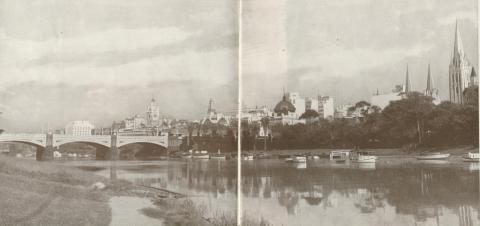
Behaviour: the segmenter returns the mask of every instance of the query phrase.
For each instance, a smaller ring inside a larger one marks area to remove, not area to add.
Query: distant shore
[[[375,149],[373,148],[369,148],[361,149],[361,151],[373,152],[376,156],[411,156],[416,155],[422,152],[427,152],[431,151],[442,152],[448,153],[455,156],[460,156],[468,152],[478,152],[480,147],[468,146],[458,146],[456,147],[430,148],[420,148],[415,151],[406,151],[401,148],[379,148]],[[256,153],[266,153],[274,155],[279,155],[283,154],[288,155],[302,154],[309,153],[313,155],[325,155],[329,153],[334,150],[353,150],[348,148],[321,148],[319,149],[302,149],[280,150],[269,150],[265,151],[261,150],[256,150]],[[242,150],[242,152],[247,153],[253,153],[253,150]]]

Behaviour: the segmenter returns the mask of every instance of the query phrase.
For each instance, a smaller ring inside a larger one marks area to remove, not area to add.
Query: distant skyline
[[[162,115],[188,119],[200,119],[205,115],[210,97],[215,101],[214,108],[220,111],[229,111],[237,108],[238,92],[238,12],[236,0],[140,0],[136,1],[120,0],[49,1],[23,0],[14,1],[0,0],[0,113],[0,128],[23,132],[38,131],[43,127],[61,128],[71,120],[90,120],[98,126],[107,126],[111,123],[138,114],[143,115],[152,96],[158,101]],[[478,29],[477,0],[385,0],[381,1],[365,0],[243,0],[242,31],[243,104],[248,107],[263,106],[273,107],[281,98],[283,86],[289,92],[297,91],[303,96],[329,95],[335,98],[335,105],[353,103],[362,100],[370,101],[370,97],[378,89],[380,93],[390,92],[396,85],[404,83],[407,63],[413,90],[423,91],[426,86],[428,63],[442,100],[448,100],[448,68],[453,50],[455,24],[457,20],[467,56],[478,72]]]
[[[478,72],[478,29],[477,0],[396,0],[390,1],[358,0],[354,1],[346,0],[331,1],[323,0],[265,0],[260,2],[253,0],[245,0],[243,31],[244,36],[243,45],[243,102],[247,105],[273,105],[281,99],[282,87],[286,87],[287,91],[298,91],[303,96],[315,97],[317,94],[334,96],[336,104],[354,103],[360,100],[370,101],[370,97],[378,89],[380,93],[388,93],[397,85],[404,84],[407,64],[413,89],[422,92],[426,87],[428,66],[430,62],[435,85],[439,89],[442,100],[448,100],[448,71],[454,44],[455,22],[457,20],[467,56]]]
[[[0,118],[0,127],[10,131],[37,131],[48,124],[54,128],[61,128],[70,120],[90,120],[98,126],[108,126],[115,120],[121,120],[136,114],[144,115],[148,104],[153,95],[161,107],[162,114],[182,118],[195,118],[206,113],[209,98],[215,98],[216,103],[227,108],[237,107],[238,53],[237,0],[81,0],[44,1],[32,0],[0,0],[0,109],[3,113]]]

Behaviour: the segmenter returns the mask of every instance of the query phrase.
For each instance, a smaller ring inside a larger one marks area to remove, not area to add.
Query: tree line
[[[357,113],[355,117],[349,118],[342,118],[330,120],[318,119],[318,114],[308,111],[300,117],[307,119],[307,124],[284,125],[278,124],[272,126],[272,149],[324,148],[397,148],[401,147],[409,149],[422,148],[432,148],[462,145],[471,145],[478,146],[478,86],[465,89],[465,104],[455,104],[446,100],[438,105],[433,104],[433,99],[418,92],[413,92],[406,94],[406,98],[392,102],[382,110],[365,101],[360,101],[348,111]]]

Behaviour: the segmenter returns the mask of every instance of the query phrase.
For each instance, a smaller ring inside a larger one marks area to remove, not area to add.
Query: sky
[[[0,113],[0,127],[12,132],[37,132],[44,128],[62,128],[67,122],[75,120],[89,120],[98,126],[106,126],[136,114],[143,115],[152,96],[161,107],[162,116],[198,120],[205,115],[210,97],[214,99],[214,107],[219,111],[230,111],[237,106],[240,76],[242,105],[249,107],[266,105],[271,108],[281,99],[283,86],[289,92],[297,91],[303,96],[328,95],[334,97],[336,105],[366,100],[378,89],[380,93],[388,93],[396,85],[404,82],[407,63],[414,89],[421,91],[425,88],[428,62],[442,99],[448,98],[448,67],[453,49],[454,29],[457,20],[467,56],[478,71],[477,0],[243,0],[242,27],[239,31],[237,0],[0,0]],[[242,75],[238,74],[238,67],[242,67]]]
[[[67,122],[75,120],[89,120],[98,126],[109,126],[114,120],[118,121],[137,114],[144,116],[152,96],[161,107],[162,115],[169,117],[193,119],[206,114],[209,99],[213,98],[216,105],[228,109],[236,107],[238,100],[238,9],[236,0],[47,0],[0,0],[0,112],[0,128],[13,132],[31,132],[49,128],[62,128]]]
[[[354,103],[361,100],[370,101],[370,97],[378,89],[381,94],[391,92],[395,85],[404,83],[407,64],[414,91],[423,91],[426,87],[428,64],[430,64],[435,83],[443,100],[448,100],[448,73],[454,41],[455,21],[457,20],[466,54],[470,61],[478,71],[478,31],[477,0],[284,0],[244,0],[243,25],[242,56],[242,100],[245,105],[266,105],[271,107],[281,100],[283,87],[289,92],[298,92],[303,96],[327,95],[334,97],[335,105]]]

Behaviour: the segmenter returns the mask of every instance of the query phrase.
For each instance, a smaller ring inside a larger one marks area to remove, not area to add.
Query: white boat
[[[254,155],[249,154],[244,156],[243,155],[243,160],[254,160]]]
[[[463,161],[466,162],[480,162],[480,153],[474,152],[469,152],[463,156]]]
[[[293,157],[287,157],[286,159],[285,157],[285,162],[293,162]]]
[[[431,153],[423,153],[415,157],[419,160],[442,160],[447,158],[451,155],[447,153],[447,154],[437,152],[433,152]]]
[[[196,151],[194,154],[193,153],[191,158],[198,159],[209,159],[210,157],[210,156],[207,151],[199,151],[201,152]]]
[[[292,162],[295,163],[306,163],[307,159],[307,157],[305,156],[295,156],[292,158]]]
[[[189,153],[185,153],[181,155],[181,158],[188,159],[192,158],[192,154]]]
[[[353,163],[375,163],[377,159],[377,157],[373,155],[371,155],[367,152],[355,152],[355,153],[351,155],[351,159]]]

